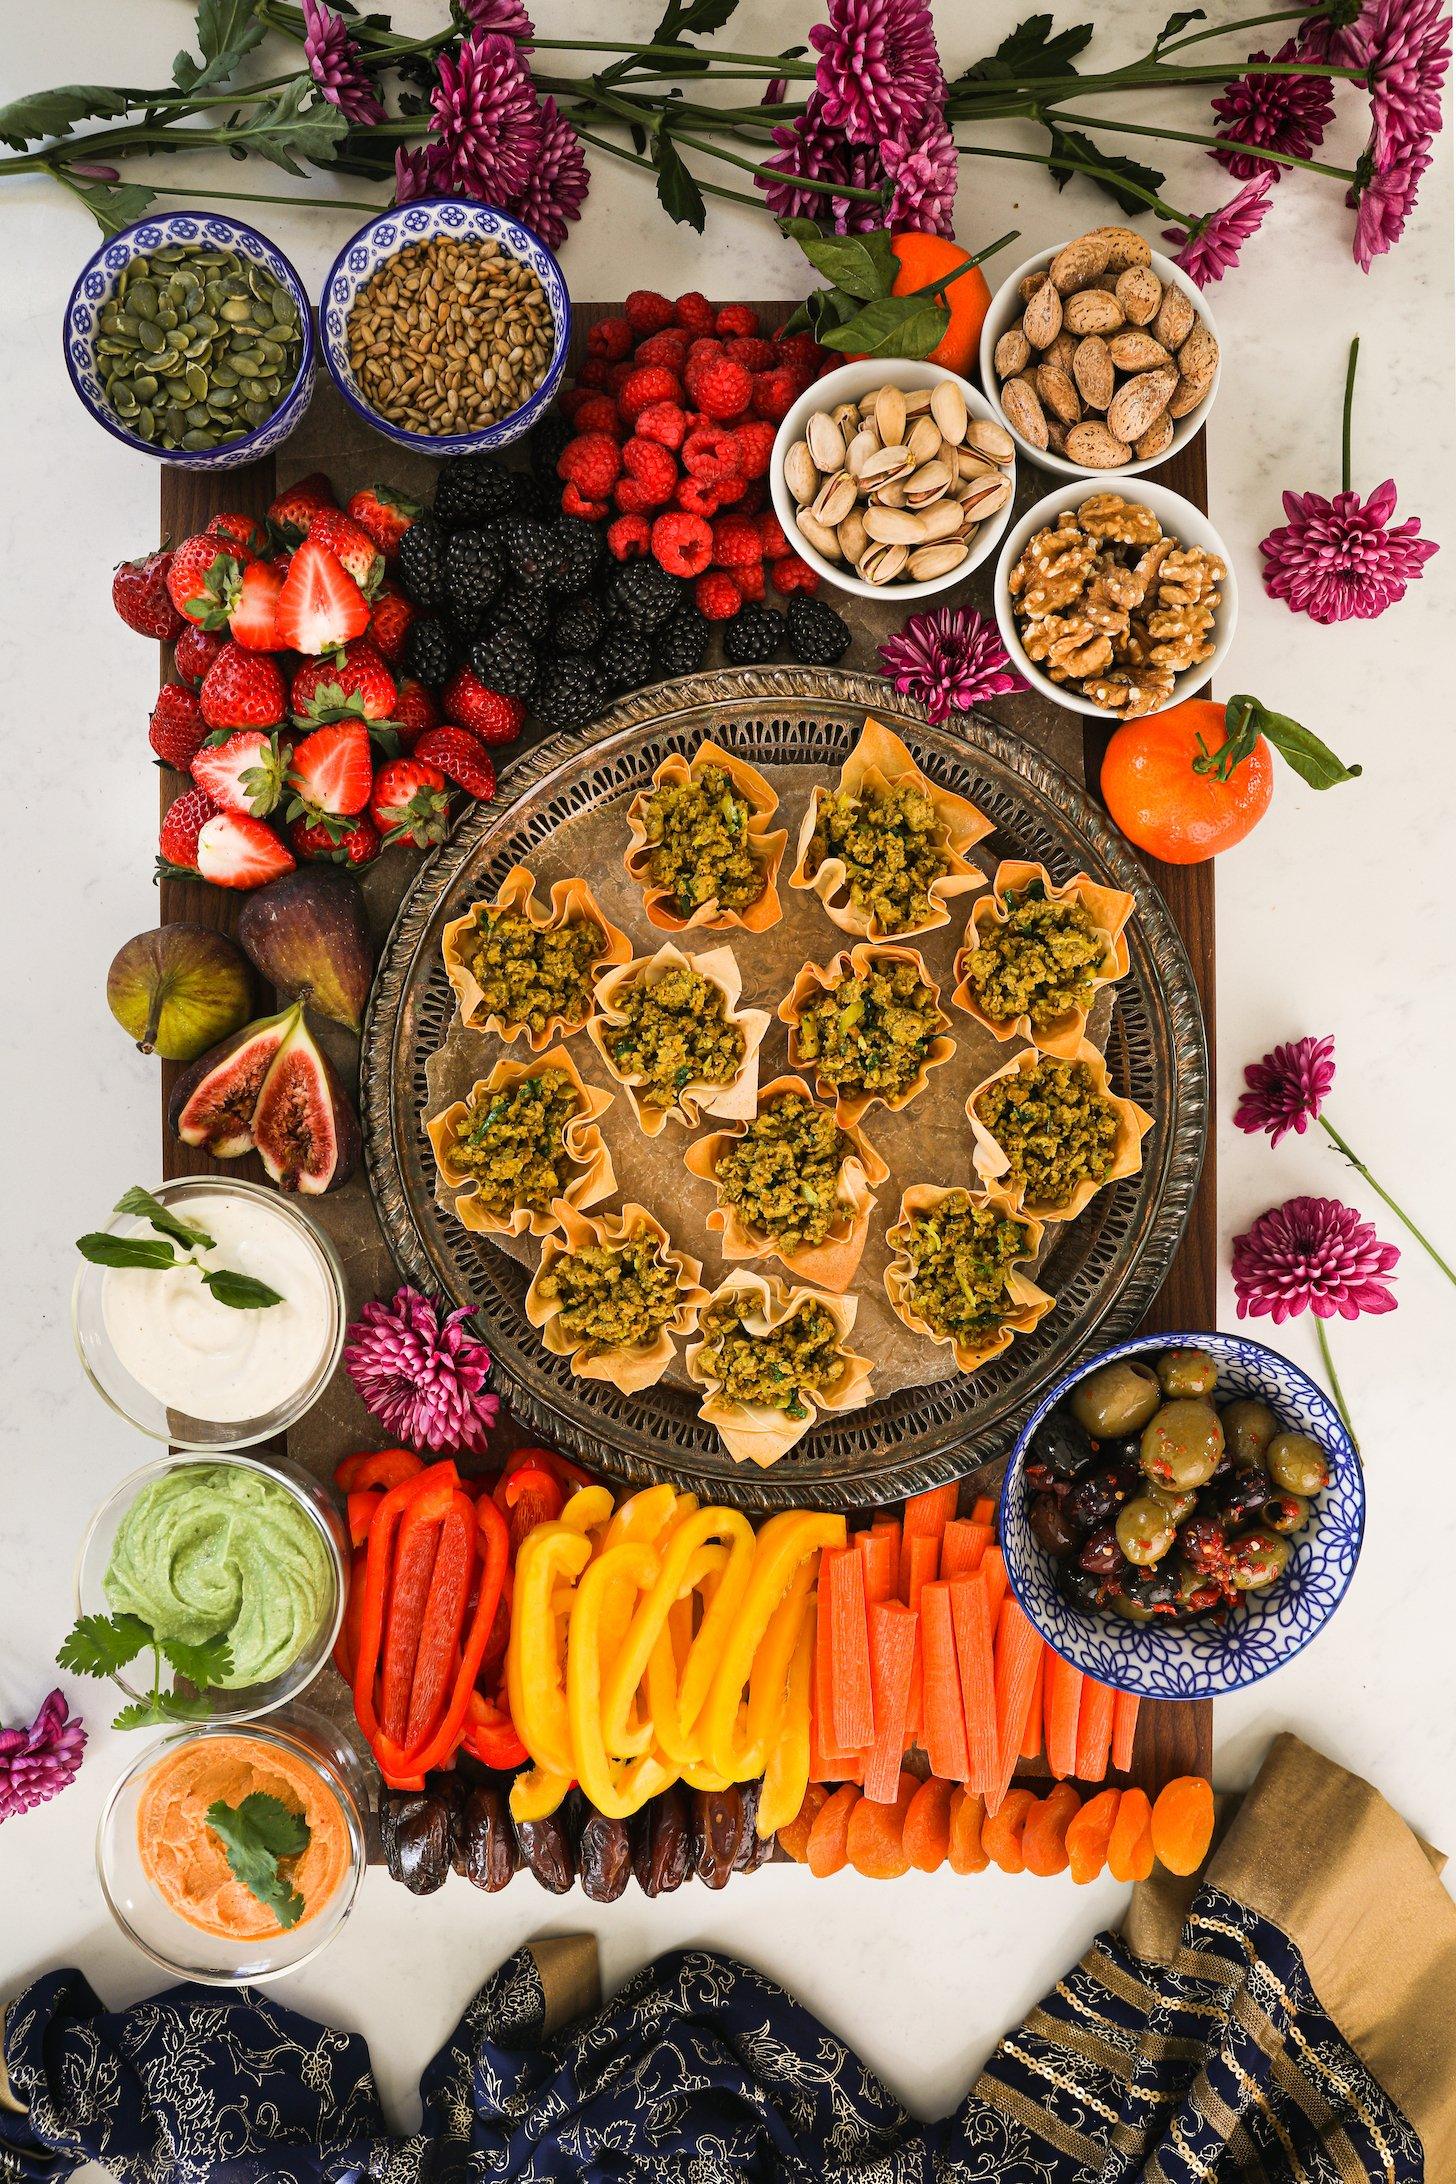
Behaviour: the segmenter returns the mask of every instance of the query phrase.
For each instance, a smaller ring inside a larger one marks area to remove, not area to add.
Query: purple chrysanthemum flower
[[[944,722],[954,710],[963,711],[992,697],[1028,687],[1010,663],[996,627],[973,609],[944,607],[911,615],[900,631],[887,638],[878,649],[883,671],[899,693],[921,699],[932,723]]]
[[[1259,228],[1269,208],[1274,178],[1267,170],[1248,183],[1228,203],[1198,220],[1186,237],[1181,229],[1163,230],[1165,240],[1183,243],[1173,260],[1200,288],[1215,282],[1238,263],[1241,247]]]
[[[1327,0],[1327,4],[1311,12],[1300,25],[1295,40],[1301,59],[1324,61],[1342,65],[1340,48],[1344,33],[1358,17],[1365,0]]]
[[[351,124],[376,124],[386,119],[386,111],[375,86],[363,68],[360,50],[349,34],[345,18],[329,9],[321,0],[301,0],[305,27],[304,50],[311,74],[323,97],[338,108]]]
[[[471,30],[502,35],[510,38],[527,51],[535,35],[535,26],[521,0],[457,0],[459,15],[467,21]]]
[[[80,1720],[69,1715],[66,1696],[58,1687],[49,1694],[29,1726],[0,1730],[0,1822],[23,1813],[51,1799],[72,1781],[81,1765],[87,1734]]]
[[[1356,165],[1354,184],[1345,201],[1356,213],[1352,252],[1361,269],[1368,273],[1376,257],[1386,254],[1398,242],[1416,202],[1420,181],[1432,159],[1423,144],[1404,148],[1382,148],[1378,134],[1374,134]]]
[[[1419,537],[1420,520],[1412,517],[1392,527],[1397,492],[1393,481],[1387,479],[1363,504],[1359,493],[1344,490],[1329,500],[1321,494],[1284,492],[1282,500],[1289,521],[1260,541],[1266,592],[1321,624],[1376,617],[1402,597],[1408,583],[1421,577],[1424,562],[1438,550],[1437,542]]]
[[[527,187],[507,208],[537,231],[552,249],[559,249],[566,238],[569,223],[578,219],[591,182],[579,138],[570,123],[558,111],[554,99],[548,96],[539,102],[538,117],[541,130],[540,147]]]
[[[395,154],[395,203],[401,205],[426,196],[440,193],[446,185],[436,171],[436,149],[426,144],[414,148],[398,147]]]
[[[836,197],[822,190],[802,188],[802,178],[871,189],[883,186],[886,179],[874,151],[849,143],[841,131],[829,123],[820,94],[810,94],[802,116],[773,130],[773,140],[780,149],[761,163],[783,179],[774,181],[754,178],[775,218],[807,218],[832,225],[834,233],[860,232],[885,225],[885,206],[867,199]]]
[[[1386,1282],[1400,1256],[1399,1248],[1382,1242],[1356,1211],[1331,1198],[1297,1197],[1262,1214],[1232,1245],[1232,1272],[1239,1316],[1272,1316],[1276,1325],[1311,1308],[1319,1319],[1386,1313],[1396,1308],[1397,1300]]]
[[[1265,1133],[1276,1147],[1290,1130],[1302,1135],[1311,1120],[1317,1120],[1335,1079],[1334,1041],[1332,1036],[1308,1037],[1278,1045],[1260,1060],[1244,1067],[1246,1090],[1240,1097],[1234,1116],[1235,1126],[1249,1135]]]
[[[401,1443],[416,1448],[483,1454],[500,1408],[499,1398],[484,1388],[491,1361],[487,1348],[466,1330],[467,1310],[445,1312],[418,1290],[403,1285],[389,1303],[371,1301],[348,1329],[344,1361],[365,1406]]]
[[[1310,158],[1321,143],[1335,111],[1330,79],[1319,76],[1280,76],[1253,74],[1234,79],[1212,103],[1212,110],[1227,125],[1216,132],[1223,139],[1246,145],[1259,145],[1302,159]],[[1219,149],[1209,154],[1232,174],[1243,181],[1267,171],[1278,181],[1285,169],[1245,150]],[[1295,40],[1283,44],[1273,58],[1282,64],[1301,58]],[[1261,49],[1248,56],[1251,63],[1268,62],[1270,55]]]
[[[810,29],[808,42],[820,53],[815,76],[827,121],[854,144],[874,147],[890,136],[901,138],[923,123],[929,109],[942,106],[946,90],[930,12],[924,0],[829,0],[829,22]]]
[[[932,109],[918,134],[887,137],[880,146],[880,160],[892,186],[884,223],[893,228],[907,227],[948,238],[954,235],[954,211],[958,179],[958,161],[954,141],[941,112]]]
[[[474,33],[464,41],[455,60],[443,52],[438,59],[438,80],[431,97],[436,148],[433,164],[435,185],[504,206],[526,191],[542,145],[535,90],[517,47],[505,35]]]
[[[1331,59],[1366,71],[1371,92],[1375,139],[1384,150],[1422,145],[1442,127],[1441,94],[1451,61],[1451,17],[1442,11],[1441,0],[1367,0],[1355,22],[1336,36]]]

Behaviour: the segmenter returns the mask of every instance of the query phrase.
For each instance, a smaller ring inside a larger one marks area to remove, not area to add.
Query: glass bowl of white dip
[[[163,1182],[152,1195],[169,1211],[208,1233],[214,1244],[195,1253],[201,1268],[226,1269],[266,1283],[283,1301],[247,1310],[224,1304],[205,1286],[199,1266],[117,1267],[82,1261],[73,1290],[72,1321],[79,1354],[91,1382],[114,1409],[149,1436],[181,1450],[216,1450],[244,1447],[282,1434],[320,1395],[339,1363],[345,1336],[346,1308],[342,1268],[330,1243],[291,1199],[270,1188],[224,1177],[202,1176]],[[157,1232],[139,1215],[117,1212],[106,1225],[106,1235],[154,1239]]]

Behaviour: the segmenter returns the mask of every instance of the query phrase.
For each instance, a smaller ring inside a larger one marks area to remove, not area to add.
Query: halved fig
[[[180,1076],[169,1101],[169,1120],[174,1133],[187,1145],[204,1148],[220,1159],[240,1158],[254,1147],[253,1119],[263,1085],[284,1041],[301,1020],[302,1008],[296,1004],[273,1016],[252,1021],[202,1055]]]
[[[360,1131],[353,1107],[329,1059],[319,1047],[298,1008],[295,1022],[278,1048],[262,1085],[252,1122],[253,1142],[271,1178],[285,1190],[317,1195],[339,1187],[353,1174],[360,1153]]]

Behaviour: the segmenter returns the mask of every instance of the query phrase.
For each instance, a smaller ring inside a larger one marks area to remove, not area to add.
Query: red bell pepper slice
[[[352,1686],[354,1663],[358,1651],[359,1632],[364,1606],[364,1551],[357,1545],[351,1561],[344,1612],[333,1650],[334,1664],[347,1683]]]
[[[404,1743],[411,1693],[423,1627],[432,1591],[444,1512],[449,1506],[449,1490],[443,1484],[416,1496],[401,1516],[394,1547],[385,1622],[378,1696],[379,1718],[387,1736]]]
[[[375,1487],[388,1490],[423,1472],[425,1465],[418,1455],[402,1448],[351,1455],[341,1460],[334,1473],[335,1484],[346,1494],[356,1490]]]
[[[347,1525],[352,1546],[357,1550],[365,1545],[374,1515],[383,1496],[382,1489],[351,1489],[346,1496]]]
[[[519,1453],[502,1475],[494,1491],[493,1499],[508,1520],[512,1553],[516,1552],[526,1535],[540,1524],[555,1521],[565,1504],[566,1494],[561,1480],[543,1459],[546,1451],[527,1450]]]
[[[529,1755],[515,1728],[508,1709],[478,1689],[470,1693],[462,1747],[483,1765],[495,1771],[510,1772],[524,1765]]]
[[[436,1728],[447,1701],[458,1660],[476,1569],[477,1512],[468,1495],[461,1492],[454,1495],[438,1529],[438,1547],[415,1658],[404,1741],[412,1750]],[[397,1733],[386,1719],[386,1728],[392,1736]]]
[[[353,1685],[356,1714],[363,1733],[378,1753],[382,1731],[376,1707],[375,1682],[384,1643],[386,1617],[394,1560],[395,1539],[404,1513],[420,1495],[443,1489],[446,1496],[459,1484],[454,1461],[446,1460],[431,1466],[386,1492],[375,1514],[365,1551],[363,1593],[354,1663]]]
[[[404,1772],[424,1774],[444,1764],[457,1750],[463,1736],[471,1695],[475,1688],[499,1603],[511,1549],[506,1521],[492,1500],[476,1503],[476,1516],[481,1538],[483,1565],[479,1588],[455,1682],[441,1722],[424,1744],[398,1752],[388,1749],[379,1755],[386,1766],[398,1763]]]

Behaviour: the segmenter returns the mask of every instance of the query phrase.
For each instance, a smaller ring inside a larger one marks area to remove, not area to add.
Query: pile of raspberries
[[[588,358],[559,406],[573,430],[557,461],[564,513],[607,524],[607,549],[619,562],[650,556],[671,576],[693,580],[696,608],[708,621],[729,621],[748,602],[763,602],[768,584],[782,595],[817,592],[820,577],[795,553],[768,504],[767,476],[777,424],[830,360],[808,333],[763,337],[756,311],[740,303],[715,308],[697,291],[671,300],[651,290],[629,294],[622,314],[601,321],[588,332]]]

